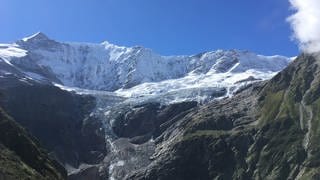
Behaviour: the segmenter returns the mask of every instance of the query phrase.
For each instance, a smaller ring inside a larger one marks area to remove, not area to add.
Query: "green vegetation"
[[[279,76],[283,76],[278,79],[279,81],[271,81],[265,88],[263,93],[265,97],[261,103],[262,105],[260,120],[260,124],[262,128],[262,134],[268,141],[264,146],[259,156],[258,167],[259,177],[267,177],[267,179],[286,179],[295,177],[299,174],[300,179],[312,179],[319,176],[319,172],[320,160],[320,147],[319,143],[320,133],[319,123],[320,119],[320,94],[319,89],[320,85],[319,81],[320,77],[314,77],[319,74],[315,60],[313,57],[306,57],[302,56],[286,70],[291,72],[289,73],[282,72]],[[286,87],[276,88],[278,84],[283,84],[281,81],[287,81],[290,74],[292,76]],[[305,148],[307,136],[310,136],[310,141]],[[309,128],[308,120],[310,120],[311,128]],[[300,127],[300,123],[304,124],[304,127]],[[299,106],[303,107],[300,112]]]
[[[262,110],[261,111],[262,116],[261,119],[260,123],[263,125],[269,122],[269,120],[275,119],[279,112],[281,107],[284,95],[284,91],[280,91],[275,93],[266,95]]]

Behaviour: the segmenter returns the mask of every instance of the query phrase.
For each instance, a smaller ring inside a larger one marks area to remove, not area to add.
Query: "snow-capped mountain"
[[[106,42],[100,44],[60,42],[50,39],[41,32],[11,44],[0,44],[0,95],[4,95],[0,102],[5,107],[21,122],[25,123],[42,142],[49,142],[49,150],[57,154],[58,159],[63,163],[69,174],[74,179],[92,173],[113,179],[123,179],[126,175],[148,166],[152,161],[153,156],[169,150],[166,144],[174,143],[170,137],[181,137],[183,131],[180,126],[184,116],[189,117],[188,112],[198,108],[199,102],[206,102],[212,99],[223,99],[217,102],[223,104],[227,101],[233,101],[232,98],[221,98],[231,96],[235,92],[244,87],[248,88],[234,96],[235,102],[245,100],[244,95],[264,83],[258,83],[249,87],[253,82],[269,79],[286,67],[293,59],[281,56],[263,56],[248,51],[232,50],[220,50],[187,56],[162,56],[149,49],[141,47],[122,47]],[[228,122],[239,116],[238,112],[247,112],[241,108],[247,108],[248,103],[244,102],[239,107],[227,103],[227,111],[235,107],[237,115],[223,117],[221,122],[213,123],[227,129],[239,122]],[[218,114],[223,112],[215,111],[220,107],[211,104],[214,112]],[[251,123],[250,119],[243,118],[243,124]],[[207,117],[214,120],[214,114]],[[77,94],[67,92],[63,90],[76,92]],[[207,123],[200,127],[208,127]],[[204,112],[203,117],[208,116]]]
[[[50,82],[64,86],[73,87],[84,89],[109,91],[114,92],[118,95],[126,97],[147,97],[156,96],[160,94],[169,98],[169,101],[182,101],[200,94],[203,99],[215,92],[220,92],[219,96],[226,95],[232,90],[233,91],[249,82],[268,79],[287,66],[291,59],[283,56],[264,56],[255,54],[247,51],[231,50],[224,51],[220,50],[189,56],[162,56],[149,49],[141,47],[122,47],[106,42],[100,44],[84,43],[74,43],[58,42],[50,39],[41,32],[18,41],[12,44],[1,44],[0,49],[1,73],[18,73],[26,78],[32,79],[45,82]],[[175,97],[179,93],[179,98]]]

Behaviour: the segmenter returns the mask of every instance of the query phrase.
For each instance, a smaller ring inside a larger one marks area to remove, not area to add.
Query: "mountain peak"
[[[22,39],[17,41],[16,44],[17,44],[25,49],[43,48],[48,48],[57,47],[55,46],[59,43],[49,38],[45,34],[41,32],[38,32],[30,36],[23,38]]]
[[[21,40],[25,42],[32,41],[38,41],[49,40],[49,39],[45,34],[41,32],[38,32],[30,36],[24,38]]]

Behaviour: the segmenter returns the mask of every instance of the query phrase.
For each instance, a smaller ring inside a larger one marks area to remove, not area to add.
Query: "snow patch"
[[[13,66],[10,61],[14,58],[19,58],[23,57],[27,55],[27,51],[20,48],[15,44],[12,45],[0,44],[0,58],[4,60],[6,63],[12,66]]]

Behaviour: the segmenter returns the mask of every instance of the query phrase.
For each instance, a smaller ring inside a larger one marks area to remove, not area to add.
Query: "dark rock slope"
[[[46,180],[59,180],[66,179],[67,173],[61,165],[56,161],[51,159],[47,153],[39,147],[39,143],[32,137],[21,127],[12,119],[0,108],[0,180],[12,180],[16,179],[23,180],[37,180],[41,179]]]
[[[152,158],[153,160],[149,166],[128,175],[126,179],[161,180],[178,180],[235,179],[315,179],[320,179],[320,90],[320,60],[313,55],[304,54],[299,57],[288,67],[268,82],[255,84],[240,92],[232,98],[214,102],[202,107],[196,108],[169,127],[166,131],[162,133],[156,141],[156,151]]]
[[[82,163],[94,164],[102,160],[106,152],[106,148],[104,134],[102,127],[102,122],[94,117],[88,116],[95,107],[95,98],[88,96],[80,96],[60,89],[48,84],[39,83],[29,79],[22,79],[13,75],[8,75],[0,79],[0,104],[5,110],[12,117],[38,139],[45,148],[57,159],[67,167],[69,165],[76,168]]]
[[[144,143],[152,138],[156,138],[163,133],[166,129],[168,127],[175,122],[177,116],[182,116],[189,110],[197,106],[197,102],[183,102],[175,104],[167,105],[161,105],[158,103],[147,103],[134,106],[124,106],[120,108],[118,107],[113,108],[112,112],[114,121],[112,125],[112,129],[116,136],[120,138],[130,138],[130,142],[136,144],[140,144]]]

